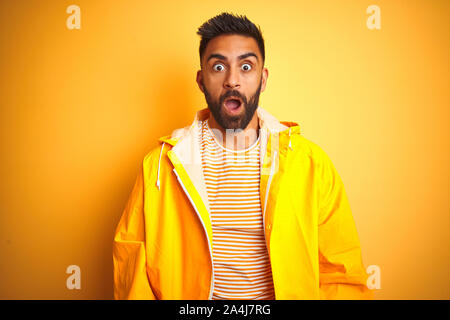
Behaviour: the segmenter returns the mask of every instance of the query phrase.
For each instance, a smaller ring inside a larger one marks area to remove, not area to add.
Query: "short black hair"
[[[264,41],[260,27],[251,22],[245,15],[235,15],[231,13],[224,12],[203,23],[198,29],[197,34],[201,36],[199,51],[200,57],[200,64],[209,41],[218,36],[227,34],[231,35],[232,34],[241,35],[254,38],[258,45],[263,61],[263,66],[265,59],[265,50]]]

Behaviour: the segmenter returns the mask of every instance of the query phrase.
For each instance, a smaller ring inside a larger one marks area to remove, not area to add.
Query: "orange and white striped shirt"
[[[212,249],[214,273],[214,282],[213,299],[275,299],[270,261],[266,247],[260,196],[260,137],[253,145],[246,149],[237,151],[226,149],[219,143],[208,125],[208,119],[202,122],[200,137],[203,169],[210,208],[210,216],[212,225],[213,241]]]

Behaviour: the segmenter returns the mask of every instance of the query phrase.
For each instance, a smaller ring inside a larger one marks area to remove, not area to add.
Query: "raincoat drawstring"
[[[164,148],[165,142],[163,142],[163,143],[160,154],[158,164],[157,178],[156,185],[159,191],[160,187],[160,182],[159,178],[160,172],[160,165],[162,153]]]

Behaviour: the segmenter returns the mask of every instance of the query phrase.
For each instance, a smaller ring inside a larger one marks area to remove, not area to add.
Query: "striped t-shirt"
[[[202,163],[210,209],[213,239],[212,251],[214,271],[214,284],[213,299],[274,299],[274,292],[271,268],[268,252],[266,247],[260,196],[260,138],[251,146],[244,150],[232,150],[224,148],[217,140],[208,125],[208,120],[203,120],[200,134],[202,157]]]

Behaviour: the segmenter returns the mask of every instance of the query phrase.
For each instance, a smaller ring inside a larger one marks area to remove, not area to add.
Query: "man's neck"
[[[255,112],[252,118],[247,126],[244,130],[236,130],[230,129],[226,130],[218,124],[211,113],[210,114],[208,120],[209,126],[216,137],[217,141],[222,144],[225,148],[237,151],[240,150],[244,150],[248,148],[254,144],[258,138],[259,134],[259,124],[257,112]]]

